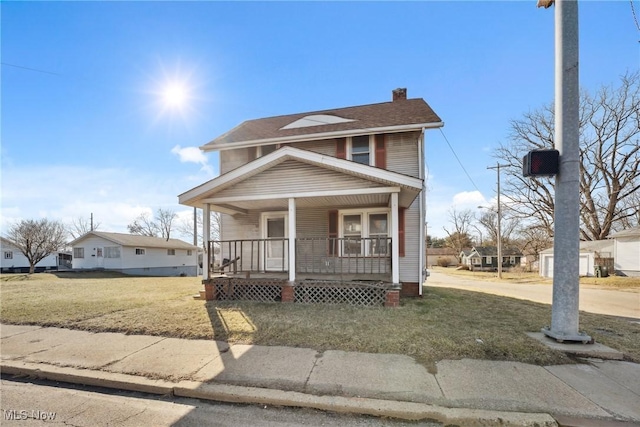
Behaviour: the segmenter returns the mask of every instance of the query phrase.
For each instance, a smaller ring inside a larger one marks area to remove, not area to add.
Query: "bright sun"
[[[163,92],[163,99],[166,106],[175,108],[179,108],[185,105],[187,97],[186,89],[182,84],[178,83],[173,83],[166,86]]]

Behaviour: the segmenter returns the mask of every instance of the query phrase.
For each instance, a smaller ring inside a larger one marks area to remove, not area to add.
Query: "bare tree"
[[[219,212],[212,212],[210,220],[210,232],[209,230],[210,240],[220,240],[220,234],[222,217]],[[189,236],[192,242],[193,240],[194,227],[193,220],[192,214],[189,218],[184,218],[177,224],[176,229],[181,235]],[[203,242],[203,219],[202,210],[196,210],[196,224],[197,240],[198,244],[205,248],[205,242]]]
[[[490,209],[482,212],[476,221],[483,227],[489,237],[488,242],[486,240],[485,243],[490,243],[497,246],[498,236],[498,222],[497,209],[490,208]],[[510,217],[503,208],[501,211],[501,227],[500,234],[503,242],[509,245],[511,241],[518,224],[518,221],[514,218]]]
[[[447,246],[455,249],[457,253],[461,252],[463,248],[472,246],[472,241],[469,235],[469,229],[474,219],[474,216],[471,210],[467,209],[459,212],[453,207],[448,212],[449,218],[452,228],[450,232],[446,227],[442,227],[448,236],[445,240]]]
[[[640,204],[633,202],[640,187],[640,72],[622,75],[618,88],[602,87],[594,97],[585,92],[581,93],[580,112],[580,144],[581,238],[588,240],[605,239],[612,231],[622,227],[639,225]],[[554,148],[554,105],[547,105],[541,109],[525,114],[523,118],[511,121],[511,132],[509,142],[500,146],[495,156],[510,165],[505,170],[507,176],[504,191],[515,203],[511,208],[520,219],[535,219],[535,227],[543,227],[549,236],[553,234],[554,188],[555,180],[547,178],[526,178],[522,176],[522,157],[531,149]]]
[[[533,227],[523,226],[516,231],[520,238],[517,240],[516,245],[527,258],[527,266],[530,272],[532,267],[532,263],[539,260],[539,253],[543,250],[553,246],[553,241],[551,237],[543,227]]]
[[[127,226],[128,230],[131,234],[144,235],[142,236],[158,237],[160,234],[160,230],[158,226],[152,219],[149,214],[145,212],[139,215],[132,223]]]
[[[91,231],[97,230],[101,224],[100,222],[96,222],[92,224],[91,220],[81,217],[79,217],[72,220],[71,224],[66,229],[73,239],[76,239]]]
[[[173,210],[159,208],[156,214],[155,218],[157,222],[156,228],[160,230],[161,236],[167,240],[169,240],[173,222],[177,215]]]
[[[40,220],[23,220],[10,226],[6,235],[7,239],[11,241],[29,261],[29,274],[34,273],[36,264],[45,258],[61,249],[65,246],[67,237],[66,231],[64,226],[61,222],[53,221],[44,218]]]

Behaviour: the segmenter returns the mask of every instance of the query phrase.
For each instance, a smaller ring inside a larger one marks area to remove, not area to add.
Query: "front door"
[[[286,240],[288,234],[288,219],[286,213],[276,212],[274,213],[264,213],[262,219],[262,233],[265,240],[264,249],[264,257],[263,266],[266,271],[287,271],[288,244]]]

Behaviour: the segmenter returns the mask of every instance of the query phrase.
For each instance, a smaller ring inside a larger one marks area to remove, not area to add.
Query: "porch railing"
[[[295,238],[295,265],[296,273],[305,274],[387,274],[391,272],[391,237],[372,237],[368,238]],[[239,273],[246,272],[288,272],[290,267],[289,252],[289,238],[271,238],[269,239],[250,239],[211,241],[208,244],[209,272],[213,274],[221,272]]]
[[[208,245],[209,273],[228,272],[289,272],[288,252],[289,244],[289,239],[283,238],[270,238],[268,239],[252,239],[209,241]]]
[[[386,274],[391,272],[390,258],[391,250],[391,238],[383,237],[375,237],[371,238],[296,238],[296,272],[306,274]]]

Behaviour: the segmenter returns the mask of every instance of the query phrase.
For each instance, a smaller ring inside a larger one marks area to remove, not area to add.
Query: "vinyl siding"
[[[419,169],[421,161],[419,157],[418,144],[420,132],[408,132],[406,133],[391,134],[387,135],[386,153],[387,157],[387,170],[419,178]]]
[[[400,282],[416,282],[420,283],[421,279],[419,270],[420,246],[419,247],[420,239],[420,213],[419,208],[420,198],[419,196],[405,212],[405,256],[400,258]]]
[[[615,239],[615,269],[621,271],[630,276],[636,276],[640,275],[640,237],[621,237]]]
[[[227,197],[247,196],[252,194],[267,195],[280,195],[296,191],[322,191],[329,188],[333,190],[348,189],[364,189],[381,186],[364,179],[347,175],[343,173],[306,164],[291,159],[220,192],[215,196],[220,198]]]

